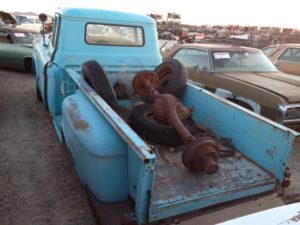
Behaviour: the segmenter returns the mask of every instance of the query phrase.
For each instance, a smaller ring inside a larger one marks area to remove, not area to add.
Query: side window
[[[191,49],[187,49],[186,53],[185,53],[183,61],[186,67],[203,71],[210,71],[209,60],[208,52],[204,50]]]
[[[176,59],[179,61],[184,64],[183,60],[186,50],[187,49],[181,49],[171,58]]]
[[[277,47],[269,47],[265,48],[261,51],[263,51],[265,55],[269,56],[276,48]]]
[[[294,62],[300,63],[300,48],[287,48],[282,54],[279,58],[279,60]]]

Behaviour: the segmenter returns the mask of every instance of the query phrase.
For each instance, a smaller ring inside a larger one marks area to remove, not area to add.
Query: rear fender
[[[129,194],[135,202],[135,215],[140,224],[145,224],[148,219],[149,207],[154,175],[154,170],[156,162],[156,157],[153,151],[149,147],[127,124],[94,90],[90,87],[76,71],[70,68],[65,70],[78,87],[78,91],[82,92],[85,98],[90,102],[97,112],[106,123],[117,132],[117,139],[114,141],[121,139],[127,146],[126,152],[127,154],[126,161],[128,166],[127,170],[128,174],[127,176],[128,182],[128,192]],[[66,131],[64,128],[64,108],[63,111],[63,127],[65,135],[67,137]],[[90,114],[85,118],[90,118]],[[100,129],[104,132],[105,132],[105,129]],[[96,121],[99,121],[98,116]],[[68,143],[74,143],[73,141]],[[64,104],[65,102],[67,99],[64,100]]]

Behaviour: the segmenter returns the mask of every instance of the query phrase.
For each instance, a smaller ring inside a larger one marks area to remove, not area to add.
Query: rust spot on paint
[[[272,160],[273,160],[277,153],[277,151],[275,147],[271,148],[273,149],[267,149],[265,153],[265,157],[266,156]]]
[[[86,121],[81,118],[78,112],[78,105],[71,99],[69,99],[70,103],[70,107],[71,106],[68,110],[69,112],[70,118],[72,121],[75,128],[76,129],[84,130],[84,131],[88,130],[89,126],[89,125]]]

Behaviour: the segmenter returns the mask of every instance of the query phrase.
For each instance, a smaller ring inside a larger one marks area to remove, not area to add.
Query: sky
[[[204,24],[213,25],[219,24],[224,25],[232,24],[237,25],[274,26],[296,28],[300,29],[299,6],[300,1],[298,0],[222,0],[207,0],[203,1],[191,0],[108,0],[53,0],[49,1],[37,0],[27,0],[23,1],[17,0],[1,0],[1,10],[11,12],[16,11],[25,12],[29,11],[38,13],[42,12],[53,15],[56,10],[60,7],[73,7],[96,8],[132,12],[142,14],[148,14],[153,13],[162,14],[165,18],[168,12],[181,14],[183,24],[200,25]]]

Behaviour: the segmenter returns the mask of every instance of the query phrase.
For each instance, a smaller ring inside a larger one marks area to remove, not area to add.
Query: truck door
[[[34,51],[34,54],[41,54],[37,57],[34,56],[36,75],[37,73],[37,84],[40,90],[43,97],[44,101],[47,99],[46,92],[47,77],[46,76],[47,72],[47,68],[54,57],[54,54],[57,48],[57,42],[58,34],[59,30],[60,18],[58,14],[56,14],[54,21],[52,34],[51,35],[47,34],[45,35],[50,37],[49,38],[45,38],[45,41],[41,43],[42,45],[43,51]]]

